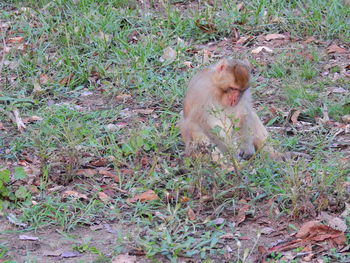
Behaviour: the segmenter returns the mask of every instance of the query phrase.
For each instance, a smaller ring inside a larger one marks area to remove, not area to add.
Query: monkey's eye
[[[226,91],[226,92],[239,91],[241,91],[237,88],[233,87],[229,87]]]

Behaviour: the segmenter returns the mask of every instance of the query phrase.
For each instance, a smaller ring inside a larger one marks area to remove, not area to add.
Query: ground
[[[274,1],[151,1],[95,0],[24,1],[15,0],[0,4],[0,236],[0,262],[317,262],[349,262],[350,128],[350,3],[342,0]],[[250,64],[252,73],[251,85],[254,107],[270,134],[269,144],[282,153],[292,153],[293,159],[271,160],[262,153],[247,161],[241,162],[239,174],[213,161],[206,155],[196,158],[186,157],[177,124],[188,80],[200,69],[223,57],[240,58]]]

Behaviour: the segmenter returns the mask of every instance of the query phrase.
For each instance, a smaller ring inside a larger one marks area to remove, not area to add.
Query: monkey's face
[[[249,77],[249,72],[247,67],[243,65],[239,64],[235,64],[231,65],[227,65],[221,72],[217,72],[218,76],[217,77],[217,88],[216,93],[218,100],[223,106],[228,107],[232,107],[238,104],[243,94],[248,87]]]

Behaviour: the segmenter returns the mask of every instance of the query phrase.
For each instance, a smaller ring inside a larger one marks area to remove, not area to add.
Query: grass
[[[144,249],[148,258],[155,259],[160,254],[174,262],[180,256],[197,256],[203,260],[222,259],[224,245],[218,237],[227,231],[237,235],[234,224],[228,220],[218,225],[214,223],[216,218],[224,218],[237,212],[239,199],[247,199],[253,208],[259,210],[260,202],[276,198],[274,204],[285,215],[302,218],[312,216],[314,212],[332,208],[334,212],[341,211],[343,203],[347,198],[343,185],[348,180],[349,167],[337,160],[344,157],[342,153],[336,153],[331,148],[334,131],[326,126],[316,129],[305,129],[290,136],[273,132],[277,147],[286,150],[307,152],[312,160],[301,160],[298,164],[273,162],[261,157],[245,165],[240,179],[207,160],[190,160],[183,156],[183,145],[179,138],[177,122],[187,81],[204,62],[200,45],[229,38],[233,27],[239,28],[241,36],[257,36],[266,34],[289,32],[292,37],[305,39],[313,35],[322,42],[332,40],[342,44],[350,41],[350,7],[339,1],[271,1],[263,0],[245,1],[243,10],[238,10],[235,1],[182,1],[152,2],[154,6],[143,6],[137,1],[49,0],[25,1],[14,0],[0,3],[0,23],[11,22],[11,30],[1,32],[0,39],[22,36],[26,45],[13,45],[5,55],[0,80],[0,118],[8,129],[0,142],[2,160],[14,163],[28,155],[37,157],[43,177],[40,182],[40,195],[31,194],[37,204],[18,200],[9,207],[18,211],[21,220],[29,224],[29,230],[57,226],[68,232],[82,225],[89,225],[100,219],[132,224],[147,235],[122,241],[114,252],[118,254],[131,242]],[[345,77],[333,78],[334,74],[342,72],[340,66],[332,67],[329,76],[320,77],[329,59],[322,46],[311,43],[305,47],[298,43],[290,43],[286,47],[274,49],[275,53],[263,61],[251,55],[248,43],[236,57],[247,57],[254,66],[253,95],[263,120],[270,119],[268,126],[282,126],[285,122],[284,113],[293,108],[299,109],[315,126],[315,117],[323,117],[323,108],[327,105],[330,119],[336,121],[350,112],[349,97],[342,94],[327,94],[327,87],[340,86],[349,92],[350,87]],[[108,166],[114,169],[119,179],[117,186],[127,192],[114,192],[111,203],[102,203],[97,194],[107,183],[99,176],[86,178],[77,175],[77,169],[89,167],[91,159],[106,158]],[[28,125],[26,131],[20,135],[8,120],[7,112],[17,108],[22,117],[37,115],[43,120]],[[47,190],[58,184],[70,187],[89,196],[88,200],[64,200],[56,193],[50,194]],[[150,189],[156,192],[160,200],[147,203],[128,204],[125,199]],[[176,60],[162,62],[158,60],[167,46],[177,51]],[[197,212],[195,220],[189,220],[187,212],[190,207]],[[235,262],[248,262],[239,252]],[[280,110],[275,115],[270,113],[269,104]],[[190,61],[196,69],[187,69],[184,61]],[[0,260],[8,249],[0,245]],[[213,32],[203,32],[199,25],[211,28]],[[132,95],[126,100],[118,98],[124,94]],[[312,208],[305,206],[305,199],[312,203]],[[86,252],[94,245],[81,247]],[[119,126],[113,130],[107,127],[111,124]],[[209,204],[202,200],[210,196]],[[190,8],[182,6],[193,3]]]

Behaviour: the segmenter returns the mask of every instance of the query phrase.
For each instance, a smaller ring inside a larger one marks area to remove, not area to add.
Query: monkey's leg
[[[254,140],[254,134],[253,136],[254,130],[254,120],[253,115],[249,113],[250,114],[245,114],[241,116],[240,117],[239,121],[238,140],[239,149],[238,158],[241,159],[247,160],[251,158],[255,153]]]
[[[252,123],[251,127],[252,127],[253,140],[254,146],[256,150],[260,150],[263,146],[264,148],[268,135],[268,133],[266,129],[261,121],[255,112],[253,112],[252,115]]]
[[[180,123],[180,130],[182,137],[185,142],[185,147],[186,147],[185,151],[186,155],[191,155],[208,150],[210,143],[210,142],[209,138],[205,135],[200,127],[194,122],[183,118]]]

